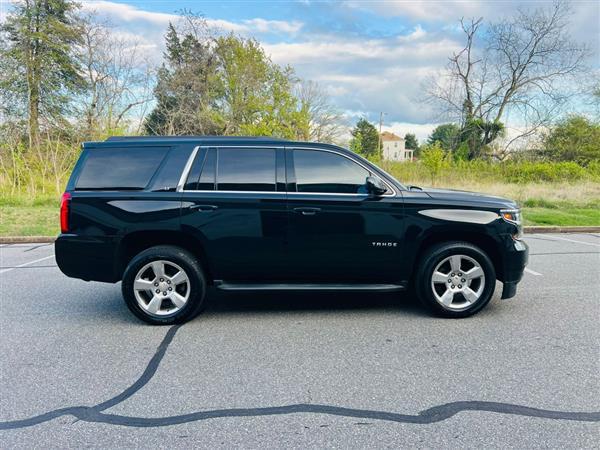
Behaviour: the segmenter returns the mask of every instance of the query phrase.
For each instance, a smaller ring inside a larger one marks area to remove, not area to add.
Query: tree
[[[64,123],[64,116],[68,111],[72,94],[80,91],[84,85],[75,53],[81,41],[81,28],[75,13],[79,5],[73,1],[63,0],[23,0],[16,3],[0,28],[3,43],[0,53],[3,71],[0,77],[0,99],[7,109],[7,101],[14,100],[26,111],[28,136],[30,146],[39,146],[40,120],[44,121],[46,126]]]
[[[582,116],[571,116],[560,122],[554,127],[549,130],[543,137],[541,149],[539,153],[541,157],[554,161],[572,161],[585,165],[593,161],[600,161],[600,124],[593,122]]]
[[[448,153],[443,149],[439,141],[429,144],[422,149],[421,160],[431,175],[432,180],[432,184],[435,184],[436,179],[443,169],[449,165]]]
[[[354,128],[351,132],[353,139],[351,142],[351,148],[355,151],[360,149],[359,153],[366,157],[371,157],[378,156],[379,136],[376,127],[364,118],[361,118],[356,124]]]
[[[165,61],[158,73],[158,80],[155,90],[156,106],[145,122],[145,129],[150,134],[163,134],[266,135],[294,139],[305,135],[310,128],[308,111],[299,107],[299,103],[293,92],[297,80],[291,67],[281,67],[271,61],[257,41],[232,34],[214,37],[208,29],[204,20],[188,13],[181,24],[170,24],[166,36]]]
[[[420,149],[418,141],[415,134],[411,133],[406,133],[404,137],[405,141],[405,148],[413,150],[413,154],[416,156],[420,155],[419,154]]]
[[[439,142],[441,148],[447,151],[451,151],[457,148],[460,142],[460,133],[461,131],[459,126],[453,123],[438,125],[432,132],[427,141],[428,146]]]
[[[313,81],[305,81],[298,84],[296,95],[300,103],[300,108],[307,112],[309,122],[308,127],[299,138],[300,140],[331,143],[336,143],[343,132],[344,122],[342,113],[334,107],[332,105],[327,94],[319,84]]]
[[[106,133],[111,133],[123,126],[127,115],[133,111],[143,115],[142,108],[152,99],[151,76],[152,70],[140,55],[139,44],[113,35],[110,29],[110,24],[97,22],[92,14],[83,18],[85,24],[82,30],[82,47],[80,59],[86,86],[85,92],[77,98],[77,109],[86,139],[94,139]]]
[[[461,129],[469,128],[469,132],[476,131],[480,138],[469,142],[470,154],[473,158],[481,153],[481,147],[490,143],[500,136],[503,128],[502,123],[508,115],[523,125],[524,132],[505,143],[507,148],[518,139],[528,136],[548,125],[559,114],[577,86],[576,76],[584,70],[589,51],[585,45],[574,42],[570,37],[568,26],[569,6],[565,3],[557,2],[551,7],[532,10],[519,9],[515,16],[499,20],[484,28],[482,19],[468,21],[460,20],[466,43],[463,49],[451,56],[444,75],[432,79],[427,90],[429,99],[437,104],[442,114],[461,124]]]
[[[293,86],[296,81],[292,67],[281,67],[271,61],[257,41],[230,34],[216,39],[216,50],[220,89],[216,112],[219,117],[219,122],[223,124],[223,134],[266,135],[292,139],[308,127],[308,113],[297,108],[297,100],[292,91]]]
[[[187,13],[178,27],[170,23],[165,38],[166,50],[164,54],[164,63],[158,71],[154,94],[156,101],[156,106],[146,119],[144,126],[147,134],[199,134],[204,135],[221,134],[223,126],[213,112],[218,97],[217,66],[217,59],[212,38],[208,35],[208,29],[205,21],[201,18]]]

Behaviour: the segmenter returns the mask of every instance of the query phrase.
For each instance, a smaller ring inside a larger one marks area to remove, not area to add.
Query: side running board
[[[226,291],[350,291],[359,292],[363,291],[372,292],[392,292],[405,290],[404,285],[394,284],[346,284],[314,283],[267,283],[263,284],[255,283],[232,283],[221,280],[215,280],[215,285],[218,289]]]

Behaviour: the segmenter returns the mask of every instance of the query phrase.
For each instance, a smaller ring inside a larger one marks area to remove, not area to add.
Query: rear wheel
[[[471,244],[463,242],[451,242],[438,245],[431,248],[423,255],[417,273],[416,287],[418,296],[422,303],[436,314],[441,316],[454,318],[467,317],[481,310],[491,299],[495,288],[496,276],[494,267],[487,254],[477,247]]]
[[[151,324],[165,325],[184,322],[191,319],[199,313],[203,307],[206,288],[206,281],[203,273],[196,259],[188,252],[178,247],[170,246],[156,246],[148,249],[135,256],[126,268],[123,278],[122,287],[123,296],[128,307],[137,317]]]

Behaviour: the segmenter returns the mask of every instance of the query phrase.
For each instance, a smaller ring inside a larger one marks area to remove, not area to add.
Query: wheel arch
[[[159,245],[171,245],[183,248],[196,257],[200,263],[206,275],[208,284],[212,284],[213,278],[211,274],[209,262],[201,240],[194,236],[178,231],[166,230],[154,230],[150,231],[138,231],[127,234],[121,240],[117,250],[118,260],[117,274],[121,277],[130,261],[139,253],[151,247]]]
[[[424,239],[422,239],[418,247],[415,258],[415,262],[413,270],[413,276],[415,275],[418,265],[426,251],[433,246],[449,242],[466,242],[476,246],[486,253],[492,262],[495,270],[497,279],[502,280],[504,277],[504,267],[501,252],[499,248],[499,243],[491,236],[485,233],[479,232],[452,230],[454,231],[440,231],[429,233]]]

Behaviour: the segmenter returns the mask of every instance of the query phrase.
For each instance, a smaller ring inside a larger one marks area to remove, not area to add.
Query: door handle
[[[310,216],[315,215],[322,210],[320,208],[310,207],[297,207],[299,208],[294,208],[294,212],[299,213],[306,216]]]
[[[204,205],[194,204],[189,207],[190,210],[204,212],[211,212],[219,208],[215,205]]]

